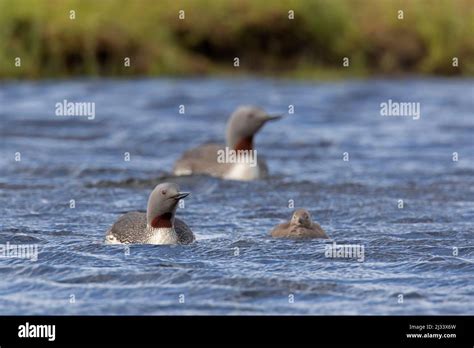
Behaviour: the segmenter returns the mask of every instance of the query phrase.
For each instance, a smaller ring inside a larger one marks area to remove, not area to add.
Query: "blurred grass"
[[[230,74],[255,73],[303,78],[328,78],[352,76],[407,74],[474,75],[474,0],[282,0],[276,1],[252,0],[100,0],[0,0],[0,77],[41,78],[87,75],[93,76]],[[350,57],[350,67],[342,68],[342,57]],[[240,57],[240,68],[233,68],[233,57]],[[452,57],[459,57],[459,68],[452,67]],[[178,10],[185,10],[185,20],[178,20]],[[124,67],[124,57],[131,57],[131,67]],[[21,68],[15,67],[14,57],[21,57]],[[397,10],[404,10],[404,20],[397,19]],[[295,20],[288,20],[288,10],[294,10]],[[76,11],[76,20],[69,19],[69,10]]]

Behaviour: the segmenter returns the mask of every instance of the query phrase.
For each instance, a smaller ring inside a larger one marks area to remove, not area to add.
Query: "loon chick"
[[[182,220],[175,218],[175,214],[179,200],[189,195],[189,192],[179,192],[179,186],[173,183],[163,183],[156,186],[149,196],[146,213],[136,212],[130,212],[123,215],[118,219],[106,233],[105,244],[187,244],[192,243],[195,239],[193,232]]]
[[[185,152],[179,160],[174,165],[173,174],[178,175],[205,174],[224,179],[237,180],[252,180],[264,178],[268,175],[268,169],[266,163],[261,159],[257,159],[253,139],[255,135],[267,121],[277,120],[282,117],[278,115],[269,115],[261,109],[253,106],[241,106],[231,115],[227,123],[226,138],[226,145],[211,143],[204,144],[196,148],[191,149]],[[255,156],[255,160],[252,164],[251,161],[223,161],[218,158],[226,151],[233,150],[234,154],[245,153]]]
[[[330,237],[328,237],[325,232],[318,223],[313,222],[310,213],[305,209],[297,209],[293,214],[292,219],[288,222],[283,223],[276,226],[271,232],[271,236],[277,238],[307,239],[314,238],[322,238],[326,239]]]

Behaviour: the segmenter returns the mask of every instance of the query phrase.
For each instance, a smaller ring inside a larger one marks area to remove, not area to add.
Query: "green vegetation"
[[[131,75],[181,75],[254,73],[303,78],[328,78],[377,74],[398,74],[405,73],[451,75],[474,75],[474,0],[282,0],[278,1],[258,0],[110,0],[0,0],[0,77],[41,78],[86,75],[126,76]],[[350,57],[350,67],[342,67],[343,57]],[[459,68],[452,67],[452,57],[459,57]],[[239,69],[233,67],[233,57],[240,57]],[[131,67],[124,67],[124,57],[130,57]],[[21,67],[15,67],[15,57],[21,57]],[[185,20],[178,19],[180,9],[185,11]],[[399,9],[403,10],[404,20],[397,19]],[[75,20],[70,19],[70,10],[75,10]],[[294,11],[294,19],[288,19],[290,9]]]

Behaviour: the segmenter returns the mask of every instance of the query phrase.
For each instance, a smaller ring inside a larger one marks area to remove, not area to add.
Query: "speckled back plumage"
[[[146,244],[149,239],[152,235],[153,231],[147,228],[146,215],[145,213],[137,212],[130,212],[121,216],[112,226],[107,232],[106,237],[106,243],[118,243],[129,244],[133,243],[138,244]],[[192,243],[195,239],[193,232],[191,230],[182,220],[175,218],[174,221],[174,229],[178,237],[178,244],[187,244]]]
[[[177,218],[175,218],[174,223],[174,228],[178,236],[179,245],[180,244],[189,244],[195,241],[195,237],[193,233],[189,227],[187,226],[185,222]]]
[[[106,242],[116,242],[128,244],[129,243],[145,243],[148,238],[150,237],[151,233],[147,231],[146,213],[136,212],[130,212],[120,216],[117,220],[108,231],[106,235]]]

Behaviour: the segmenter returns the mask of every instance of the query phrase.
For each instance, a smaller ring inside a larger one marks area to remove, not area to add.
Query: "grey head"
[[[157,185],[150,195],[148,200],[147,211],[147,224],[155,228],[162,228],[160,227],[168,228],[172,227],[175,213],[179,200],[189,195],[189,192],[180,192],[178,184],[170,183],[162,183]]]
[[[274,120],[281,119],[281,115],[269,115],[263,110],[254,106],[240,106],[230,117],[227,124],[226,135],[227,146],[232,149],[238,150],[241,149],[249,150],[253,149],[253,137],[262,127],[266,122]]]
[[[305,209],[299,209],[294,212],[290,223],[294,226],[299,226],[307,228],[311,228],[312,224],[312,218],[310,212]]]

